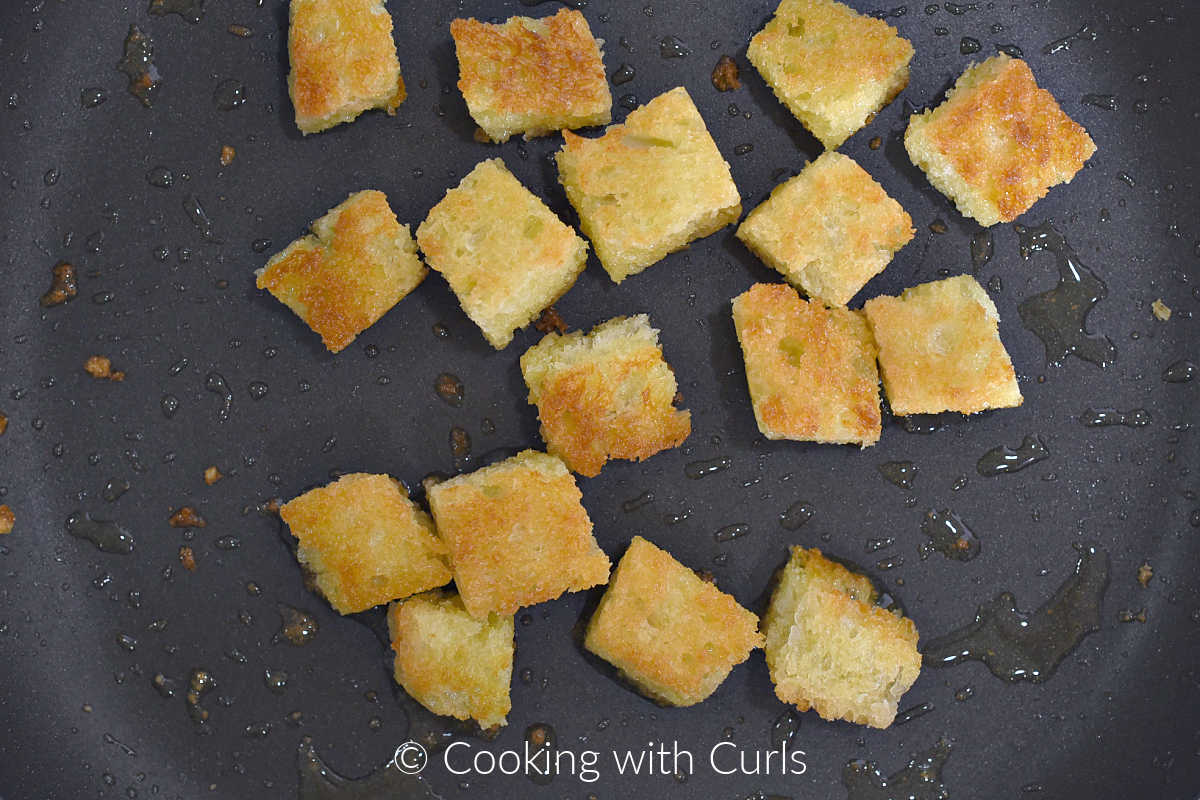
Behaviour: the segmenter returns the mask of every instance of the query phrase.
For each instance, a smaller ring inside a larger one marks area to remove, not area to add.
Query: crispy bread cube
[[[311,234],[303,236],[272,257],[264,268],[257,271],[257,288],[266,289],[298,315],[319,336],[331,352],[339,352],[416,287],[426,275],[408,226],[400,224],[388,205],[386,195],[373,189],[356,192],[311,225]]]
[[[538,407],[542,435],[551,454],[563,459],[569,468],[585,476],[596,476],[609,458],[642,460],[664,449],[678,446],[691,433],[690,412],[674,409],[673,402],[677,392],[675,376],[664,359],[658,340],[658,331],[650,326],[647,314],[629,318],[618,317],[595,327],[587,336],[579,331],[562,335],[551,332],[521,357],[521,369],[530,392],[528,401]]]
[[[911,116],[904,140],[910,159],[925,172],[931,184],[953,201],[961,212],[986,226],[1012,221],[1033,206],[1053,186],[1070,181],[1097,148],[1083,127],[1069,118],[1049,92],[1039,88],[1026,61],[1000,54],[966,69],[939,107]]]
[[[841,308],[826,309],[820,302],[805,302],[792,287],[782,284],[757,284],[733,300],[733,318],[745,360],[747,380],[758,428],[767,438],[830,443],[873,445],[881,435],[881,418],[875,342],[862,312]]]
[[[489,614],[481,620],[468,614],[459,595],[449,591],[431,591],[392,604],[387,613],[392,647],[395,653],[394,678],[408,694],[433,713],[460,719],[475,719],[483,729],[506,724],[506,714],[511,710],[510,685],[514,654],[514,624],[512,615]]]
[[[283,505],[279,513],[298,541],[297,558],[314,574],[317,586],[339,614],[353,613],[449,583],[452,577],[447,562],[447,548],[437,536],[431,518],[409,499],[403,486],[387,476],[358,473],[346,475],[324,487],[313,489]]]
[[[740,197],[728,169],[687,91],[678,86],[628,114],[625,123],[610,126],[600,138],[588,139],[564,131],[564,145],[557,155],[559,178],[605,270],[617,284],[696,240],[709,235],[738,219],[741,212]]]
[[[385,7],[385,0],[291,0],[288,44],[291,69],[288,76],[289,91],[295,110],[296,123],[303,134],[318,132],[354,119],[365,110],[379,108],[392,115],[405,98],[406,94],[392,34],[392,19]]]
[[[834,0],[783,0],[766,26],[752,38],[747,51],[748,58],[781,101],[828,150],[833,150],[866,124],[908,85],[913,46],[887,23],[861,14]]]
[[[471,19],[456,19],[451,22],[451,33],[455,41],[460,73],[459,86],[473,119],[494,142],[504,142],[514,134],[524,133],[526,139],[566,129],[608,124],[611,120],[611,98],[599,42],[593,37],[584,15],[576,10],[560,9],[555,15],[540,19],[516,16],[501,24],[490,24]]]
[[[870,580],[824,558],[819,550],[793,547],[763,620],[766,659],[777,697],[803,711],[813,708],[826,720],[841,719],[878,728],[888,728],[896,716],[898,700],[918,678],[922,659],[917,647],[918,634],[913,621],[874,604],[877,596]]]
[[[591,522],[581,502],[581,494],[565,464],[554,456],[527,450],[507,460],[438,484],[429,489],[430,505],[440,533],[449,548],[455,583],[470,614],[481,618],[490,613],[512,614],[519,608],[555,598],[566,592],[579,591],[607,581],[611,563],[593,538]]]
[[[988,409],[1020,406],[1022,399],[1011,361],[998,334],[998,313],[990,297],[972,276],[962,275],[909,288],[898,297],[880,296],[867,302],[864,309],[879,349],[879,363],[884,388],[893,414],[902,415],[956,411],[969,414]]]
[[[755,254],[809,296],[832,306],[845,306],[871,278],[881,272],[915,233],[910,216],[852,158],[829,150],[794,177],[775,188],[768,199],[749,214],[735,233]]]
[[[646,696],[672,706],[691,706],[704,700],[712,694],[736,664],[744,662],[754,648],[761,647],[764,640],[757,630],[758,617],[662,550],[640,536],[635,536],[612,576],[611,582],[588,626],[584,647],[612,664]]]
[[[481,162],[432,209],[417,231],[417,240],[429,266],[444,276],[469,317],[478,325],[493,348],[502,349],[512,340],[514,331],[528,324],[545,308],[567,292],[586,265],[587,243],[512,175],[499,158]]]

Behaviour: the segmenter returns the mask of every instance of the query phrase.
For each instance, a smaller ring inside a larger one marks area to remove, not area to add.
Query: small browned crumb
[[[739,68],[734,59],[728,55],[722,55],[719,59],[712,72],[711,79],[713,85],[717,90],[722,92],[735,90],[741,88],[741,83],[739,79]]]
[[[99,379],[106,379],[112,381],[123,381],[125,377],[125,373],[117,370],[113,370],[111,360],[107,357],[103,356],[93,355],[88,358],[84,365],[84,369],[94,378]]]
[[[234,160],[236,156],[236,152],[235,148],[229,145],[223,145],[220,151],[220,155],[219,159],[222,166],[229,166]]]
[[[454,458],[464,458],[470,455],[471,451],[471,442],[469,434],[462,428],[458,426],[452,426],[450,433],[450,440],[451,451]]]
[[[715,576],[711,571],[707,570],[695,569],[694,572],[702,581],[715,585]]]
[[[194,553],[191,547],[185,545],[179,548],[179,561],[184,568],[190,572],[194,572],[196,568],[196,562]]]
[[[169,526],[176,528],[202,528],[206,526],[206,521],[197,513],[195,509],[189,506],[184,506],[173,512],[168,521]]]
[[[1153,315],[1159,320],[1164,322],[1170,319],[1172,312],[1170,308],[1160,299],[1156,299],[1151,305]]]
[[[881,137],[877,136],[869,140],[868,145],[871,150],[877,150],[881,147],[882,143]]]
[[[73,265],[64,261],[55,265],[52,269],[52,283],[50,289],[42,295],[39,302],[42,307],[57,306],[74,298],[78,292],[76,271]]]
[[[421,480],[421,485],[424,492],[428,495],[429,490],[433,487],[445,481],[448,477],[444,474],[435,472],[427,475]]]
[[[7,416],[0,411],[0,435],[4,434],[6,430],[8,422]]]
[[[675,395],[672,400],[672,404],[676,406],[681,406],[684,402],[684,397],[681,391],[677,391]]]
[[[473,136],[474,140],[478,143],[487,144],[493,143],[492,140],[482,128],[476,127]]]
[[[566,332],[568,327],[566,323],[561,317],[555,306],[551,305],[544,309],[540,317],[535,323],[535,329],[540,332],[545,333],[556,331],[561,334]]]
[[[268,499],[260,506],[260,510],[264,513],[278,515],[282,504],[280,498],[274,497]]]
[[[0,534],[9,534],[13,529],[15,522],[15,516],[11,508],[7,505],[0,505]]]
[[[243,38],[248,38],[252,36],[253,32],[251,28],[247,26],[239,24],[230,24],[227,29],[230,34]]]
[[[1120,610],[1117,615],[1118,621],[1122,623],[1130,623],[1135,621],[1144,624],[1147,620],[1147,614],[1144,608],[1136,611],[1130,610]]]
[[[1153,576],[1153,570],[1149,563],[1143,563],[1138,567],[1137,574],[1137,580],[1142,587],[1147,587],[1149,582]]]
[[[206,484],[210,486],[221,480],[224,476],[217,467],[215,465],[207,467],[204,471],[204,480]]]

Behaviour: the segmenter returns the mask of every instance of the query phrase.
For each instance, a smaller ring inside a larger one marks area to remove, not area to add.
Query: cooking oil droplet
[[[1045,459],[1050,455],[1040,437],[1033,435],[1027,435],[1019,448],[1014,449],[1006,446],[999,446],[988,451],[977,461],[977,471],[982,476],[991,477],[1020,471],[1033,464]]]
[[[176,396],[169,394],[165,394],[160,400],[160,406],[164,417],[171,419],[179,409],[180,402]]]
[[[557,733],[553,727],[544,723],[535,723],[527,728],[525,734],[526,752],[530,753],[531,767],[527,772],[529,779],[535,784],[545,786],[551,783],[556,774],[555,763],[555,752],[557,748]]]
[[[883,477],[893,484],[908,491],[912,491],[914,487],[914,480],[918,469],[912,461],[892,461],[878,465],[878,470]]]
[[[274,637],[274,641],[284,640],[295,646],[304,646],[315,638],[319,630],[319,626],[317,620],[305,611],[285,604],[280,603],[277,607],[281,618],[281,627]]]
[[[299,785],[298,800],[376,800],[383,797],[410,800],[438,800],[439,796],[429,786],[420,775],[409,775],[389,764],[383,765],[364,777],[352,779],[339,774],[324,763],[317,754],[310,738],[305,737],[299,746],[298,753]]]
[[[277,695],[283,695],[288,685],[289,674],[284,670],[273,670],[268,668],[264,670],[264,683],[271,692]]]
[[[70,535],[90,542],[104,553],[127,554],[134,550],[134,539],[130,533],[114,522],[92,519],[89,513],[76,511],[67,517],[65,528]]]
[[[246,88],[243,83],[235,79],[230,78],[221,81],[216,87],[213,94],[214,103],[221,111],[230,111],[246,103]]]
[[[151,0],[148,13],[155,16],[164,16],[168,14],[177,14],[191,24],[199,23],[203,15],[203,0]]]
[[[690,479],[700,479],[705,477],[728,469],[732,464],[732,460],[727,457],[718,457],[713,459],[693,461],[685,465],[684,473]]]
[[[102,490],[102,496],[104,500],[111,503],[119,499],[123,494],[129,490],[130,486],[128,481],[117,479],[110,479],[105,485]]]
[[[188,217],[196,229],[206,238],[212,238],[212,222],[198,197],[193,196],[189,196],[184,200],[183,207]]]
[[[453,407],[460,407],[464,400],[464,386],[462,381],[458,376],[451,373],[440,373],[435,382],[435,390],[439,398]]]
[[[1114,409],[1101,409],[1097,410],[1088,408],[1080,417],[1080,422],[1087,427],[1097,427],[1122,426],[1134,428],[1147,426],[1151,421],[1150,416],[1146,410],[1140,408],[1125,412],[1118,411]]]
[[[160,188],[169,188],[174,184],[175,178],[174,174],[169,168],[160,165],[152,168],[147,172],[146,177],[147,182],[151,185]]]
[[[654,493],[648,490],[643,492],[636,497],[622,502],[622,510],[628,514],[650,503],[654,500]]]
[[[990,229],[982,229],[972,236],[970,242],[970,250],[973,272],[977,273],[992,259],[994,251],[993,235]]]
[[[1174,362],[1165,369],[1162,375],[1162,380],[1169,383],[1182,383],[1189,382],[1194,378],[1197,371],[1196,365],[1187,359]]]
[[[794,711],[790,709],[780,714],[773,722],[770,731],[770,742],[774,750],[781,750],[784,745],[790,745],[799,731],[801,724],[801,717]]]
[[[954,512],[945,509],[938,511],[930,509],[922,523],[922,530],[930,540],[921,545],[920,552],[922,559],[926,559],[931,552],[936,551],[951,559],[959,561],[968,561],[974,559],[980,552],[980,542],[973,532]]]
[[[217,414],[218,421],[225,421],[229,418],[233,401],[233,393],[223,376],[216,372],[211,372],[206,376],[205,383],[206,390],[220,396],[222,401]]]
[[[951,754],[951,744],[944,738],[922,756],[913,757],[904,769],[887,777],[883,776],[873,761],[858,759],[848,762],[843,769],[842,782],[848,791],[847,800],[945,800],[949,795],[941,780],[941,771]]]
[[[192,670],[189,676],[188,689],[185,699],[187,704],[188,712],[193,721],[200,725],[206,724],[209,719],[209,711],[199,704],[206,693],[216,688],[217,684],[211,673],[204,669],[197,668]]]
[[[935,706],[930,702],[925,702],[920,704],[899,712],[894,721],[894,725],[902,725],[926,714],[934,710]]]
[[[154,55],[154,42],[135,25],[131,25],[124,43],[124,55],[115,67],[128,77],[128,91],[140,100],[147,108],[151,107],[161,81],[161,77],[153,61]]]
[[[81,92],[81,106],[86,109],[94,108],[102,104],[108,99],[107,93],[102,87],[86,87]]]
[[[635,68],[623,62],[620,67],[614,72],[611,78],[611,83],[615,86],[622,85],[631,81],[636,77],[636,73]]]
[[[720,543],[726,543],[743,537],[749,534],[751,529],[748,524],[740,523],[725,526],[717,530],[714,534],[715,540]]]
[[[1077,31],[1073,33],[1055,40],[1043,47],[1043,54],[1050,55],[1062,51],[1071,49],[1076,43],[1084,41],[1095,41],[1097,37],[1097,33],[1091,29],[1091,22],[1085,22]]]
[[[1092,106],[1107,111],[1115,111],[1119,110],[1119,103],[1118,99],[1115,95],[1090,93],[1082,95],[1081,100],[1083,104]]]
[[[797,501],[788,507],[785,511],[780,514],[779,519],[780,526],[786,530],[790,531],[794,531],[799,529],[811,519],[814,513],[813,507],[807,501]]]
[[[252,400],[261,400],[268,394],[269,390],[268,384],[262,381],[252,381],[247,385],[247,390]]]
[[[660,56],[665,59],[680,58],[685,57],[690,54],[690,50],[686,46],[677,36],[669,35],[662,38],[659,44]]]
[[[961,55],[967,55],[977,53],[982,49],[982,44],[978,39],[964,36],[960,42],[959,50]]]

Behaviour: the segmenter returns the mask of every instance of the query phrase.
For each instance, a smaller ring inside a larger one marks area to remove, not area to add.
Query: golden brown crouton
[[[406,96],[392,33],[392,20],[383,0],[291,0],[288,45],[291,68],[288,77],[289,90],[295,110],[296,124],[305,135],[323,130],[354,119],[366,109],[381,108],[391,116]]]
[[[510,687],[514,650],[514,617],[491,614],[480,620],[468,614],[459,596],[451,591],[431,591],[392,604],[387,612],[392,647],[395,653],[394,678],[408,694],[433,713],[460,719],[475,719],[483,729],[506,724],[506,715],[511,708]]]
[[[456,19],[450,22],[460,69],[459,85],[471,115],[492,141],[503,142],[516,133],[524,133],[526,139],[566,129],[608,124],[611,120],[611,98],[600,49],[583,14],[576,10],[560,9],[555,15],[540,19],[516,16],[501,24],[490,24],[471,19]]]
[[[0,507],[0,534],[10,534],[15,524],[15,515],[11,508],[3,503]]]
[[[602,265],[616,283],[639,272],[696,239],[710,235],[741,216],[740,198],[726,162],[721,156],[688,92],[681,86],[663,94],[629,114],[624,124],[610,126],[602,137],[591,139],[564,132],[565,143],[557,155],[559,178]]]
[[[416,287],[426,275],[407,225],[400,224],[388,205],[386,195],[373,189],[356,192],[311,225],[312,233],[299,238],[269,260],[257,273],[257,287],[268,290],[306,322],[331,352],[339,352]]]
[[[992,408],[1016,407],[1023,402],[1011,361],[998,334],[998,313],[990,297],[972,276],[963,275],[908,288],[898,297],[881,296],[867,302],[864,309],[879,349],[879,362],[884,388],[893,414],[902,415],[956,411],[969,414]]]
[[[512,340],[514,331],[529,323],[571,287],[586,265],[587,243],[517,180],[499,158],[481,162],[432,209],[417,231],[417,239],[430,267],[444,276],[467,314],[478,326],[495,349],[502,349]]]
[[[554,456],[528,450],[499,463],[442,482],[428,489],[429,502],[440,533],[449,548],[455,583],[469,612],[480,619],[491,613],[512,614],[519,608],[607,582],[610,562],[593,538],[591,521],[581,503],[582,495],[564,464]]]
[[[932,185],[952,200],[961,212],[987,226],[1016,219],[1057,184],[1069,182],[1097,148],[1085,130],[1065,114],[1049,91],[1039,88],[1026,62],[1001,54],[967,68],[939,107],[911,117],[904,141],[910,157],[926,174]]]
[[[864,125],[907,86],[913,46],[885,22],[866,16],[835,0],[783,0],[766,26],[752,38],[746,55],[784,104],[828,150],[834,150]]]
[[[818,302],[805,302],[792,287],[781,284],[757,284],[733,300],[733,318],[745,360],[747,380],[758,428],[767,438],[834,443],[874,444],[881,435],[881,418],[875,343],[862,312],[840,308],[828,309]]]
[[[673,706],[689,706],[701,702],[713,693],[735,665],[745,661],[752,650],[763,645],[763,637],[757,632],[758,617],[646,539],[636,535],[612,576],[612,580],[588,626],[584,647],[617,667],[621,673],[650,698]]]
[[[775,188],[768,199],[748,215],[735,234],[759,257],[809,296],[832,306],[845,306],[871,278],[882,271],[894,256],[914,235],[911,218],[864,169],[844,154],[828,151],[803,169],[800,174]]]
[[[297,558],[314,574],[317,586],[339,614],[353,613],[449,583],[452,577],[446,562],[447,548],[437,536],[432,520],[409,499],[403,486],[386,475],[349,474],[324,487],[313,489],[283,505],[279,513],[298,541]]]
[[[763,621],[766,659],[777,697],[803,711],[813,708],[826,720],[841,719],[878,728],[887,728],[895,718],[899,699],[917,679],[921,665],[917,630],[911,620],[875,605],[876,592],[868,579],[824,558],[819,550],[793,547]]]
[[[585,476],[596,476],[609,458],[642,460],[662,450],[680,445],[690,432],[690,413],[673,408],[678,385],[658,343],[658,334],[644,314],[630,318],[618,317],[598,326],[585,336],[581,331],[563,335],[550,333],[521,357],[521,369],[530,392],[528,401],[538,407],[542,435],[551,454],[562,458],[569,468]]]

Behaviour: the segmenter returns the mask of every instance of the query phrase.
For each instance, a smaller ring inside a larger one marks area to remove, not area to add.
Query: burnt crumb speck
[[[711,74],[711,80],[714,87],[721,92],[737,90],[741,88],[741,83],[739,77],[739,69],[735,60],[730,55],[721,55]]]
[[[190,506],[182,506],[170,515],[167,523],[174,528],[202,528],[206,526],[206,522],[203,518],[195,509]]]
[[[124,55],[115,68],[128,77],[128,91],[140,100],[142,104],[148,108],[152,106],[157,89],[161,82],[161,76],[153,62],[154,54],[154,44],[151,38],[145,34],[135,25],[131,25],[124,43]]]
[[[245,25],[239,24],[230,24],[227,29],[229,33],[240,38],[249,38],[254,35],[251,28]]]
[[[125,374],[123,371],[113,370],[111,360],[106,356],[93,355],[88,358],[84,364],[85,371],[94,378],[119,382],[124,380]]]
[[[42,307],[50,307],[59,305],[73,299],[78,294],[77,274],[74,266],[67,262],[61,261],[52,268],[52,281],[50,289],[42,295],[39,302]]]
[[[566,332],[568,327],[555,307],[552,305],[543,310],[540,317],[535,324],[535,329],[542,333],[548,333],[555,331],[561,334]]]
[[[15,522],[15,515],[11,508],[6,504],[0,506],[0,534],[9,534],[13,529]]]
[[[882,143],[882,137],[876,136],[869,140],[868,145],[871,150],[877,150],[881,147]]]
[[[435,380],[435,391],[442,400],[453,407],[460,407],[464,400],[464,385],[459,377],[451,373],[440,373]]]
[[[196,562],[194,553],[191,547],[186,545],[180,547],[178,553],[178,557],[181,565],[189,572],[194,572],[196,568]]]
[[[1147,587],[1150,581],[1153,577],[1153,569],[1149,563],[1142,563],[1137,570],[1137,582],[1143,587]]]

